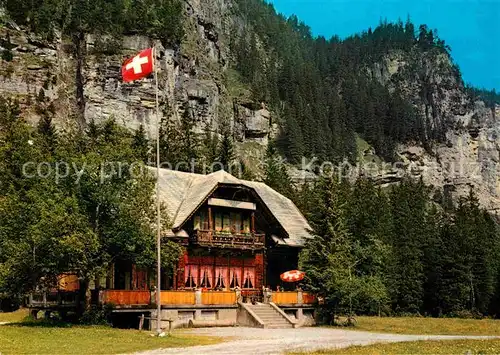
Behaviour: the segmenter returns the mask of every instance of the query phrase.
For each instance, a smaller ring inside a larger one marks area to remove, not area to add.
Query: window
[[[239,287],[241,288],[242,287],[242,283],[241,282],[242,278],[241,274],[242,270],[241,267],[231,267],[230,270],[230,283],[229,287],[232,288]]]
[[[243,271],[243,288],[246,289],[250,289],[255,288],[255,267],[245,267]]]
[[[228,269],[227,267],[223,267],[217,266],[215,269],[215,273],[216,277],[215,282],[215,288],[219,288],[226,289],[227,287],[227,275]]]
[[[245,216],[243,220],[243,232],[245,233],[249,233],[251,232],[250,227],[250,220],[248,216]]]
[[[222,215],[219,213],[218,212],[215,216],[215,230],[220,232],[220,230],[221,232],[223,227],[222,220]]]
[[[224,216],[223,214],[223,230],[226,232],[230,232],[231,230],[231,221],[230,216],[229,214],[225,214]]]
[[[235,233],[241,233],[241,215],[238,213],[231,212],[230,214],[231,224],[231,231]]]
[[[196,215],[194,218],[194,222],[193,229],[196,230],[200,230],[201,228],[201,219],[200,215]]]
[[[196,265],[186,265],[185,270],[185,285],[183,285],[187,288],[192,288],[197,287],[198,281],[198,266]]]
[[[213,268],[211,265],[209,266],[204,265],[206,266],[201,266],[200,275],[201,276],[200,283],[200,287],[210,289],[208,288],[212,288],[213,280]]]
[[[206,211],[200,211],[194,216],[193,223],[193,229],[196,230],[208,230],[209,228],[209,220],[208,215]]]

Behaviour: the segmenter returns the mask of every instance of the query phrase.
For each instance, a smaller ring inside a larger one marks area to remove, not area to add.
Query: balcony
[[[255,250],[264,249],[265,245],[265,234],[247,233],[235,233],[203,230],[199,230],[194,232],[194,235],[192,239],[193,243],[206,247],[213,247],[233,249],[244,249]]]

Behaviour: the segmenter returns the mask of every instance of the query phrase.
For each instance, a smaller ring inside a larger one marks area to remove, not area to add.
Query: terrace
[[[161,291],[161,305],[166,308],[173,307],[219,306],[235,306],[240,302],[247,302],[253,299],[256,295],[255,291],[236,290],[232,291],[207,291],[199,289],[195,290],[169,291]],[[92,303],[107,304],[111,304],[118,308],[150,308],[155,303],[156,297],[156,291],[126,290],[102,290],[93,292]],[[30,307],[39,309],[59,307],[68,307],[75,306],[77,301],[77,292],[62,292],[53,291],[51,292],[40,292],[29,295],[29,303]],[[316,299],[313,295],[306,292],[298,291],[291,292],[273,292],[270,301],[279,306],[290,306],[311,305],[315,303]]]

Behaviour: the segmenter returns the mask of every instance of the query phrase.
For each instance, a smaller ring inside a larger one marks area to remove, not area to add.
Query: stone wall
[[[171,322],[171,329],[186,328],[197,324],[207,326],[233,326],[237,324],[237,308],[233,307],[234,308],[206,308],[170,309],[162,309],[161,314],[162,323],[161,324],[161,328],[168,331]],[[156,329],[156,310],[151,310],[151,319],[150,326],[151,330]],[[167,321],[169,318],[172,322]]]

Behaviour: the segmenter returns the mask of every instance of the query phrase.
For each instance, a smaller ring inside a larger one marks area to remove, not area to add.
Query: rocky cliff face
[[[86,122],[103,120],[111,117],[126,127],[137,129],[142,123],[151,138],[155,136],[156,127],[154,82],[150,79],[126,84],[120,81],[120,66],[124,59],[140,50],[156,44],[162,53],[159,77],[161,116],[170,120],[178,120],[187,108],[194,123],[193,133],[203,133],[209,130],[216,134],[226,127],[231,127],[240,154],[252,165],[261,160],[270,138],[274,137],[278,129],[273,120],[273,113],[262,103],[252,101],[247,88],[238,80],[238,76],[229,66],[232,54],[229,46],[231,32],[246,25],[235,14],[234,3],[229,0],[185,0],[186,24],[186,37],[179,49],[163,48],[149,38],[138,36],[123,37],[119,51],[102,48],[101,38],[86,37],[86,54],[83,67],[83,85],[84,103],[83,118],[79,116],[75,92],[76,61],[71,51],[71,44],[59,38],[50,43],[43,42],[14,24],[0,29],[0,46],[11,50],[14,56],[12,62],[4,62],[0,70],[0,94],[15,97],[20,101],[24,116],[35,124],[44,110],[53,112],[54,122],[62,128],[73,125],[79,120]],[[486,108],[482,102],[472,102],[467,95],[453,66],[445,55],[426,55],[398,52],[393,52],[369,70],[371,76],[393,90],[400,90],[426,119],[427,136],[441,141],[426,148],[411,144],[398,147],[400,164],[379,166],[371,175],[381,184],[397,182],[406,171],[447,192],[456,198],[467,194],[473,186],[483,205],[490,210],[500,209],[500,183],[497,172],[500,155],[500,124],[495,118],[500,116],[500,108],[493,110]],[[311,173],[291,169],[295,179],[311,178]]]
[[[488,109],[482,101],[473,102],[467,94],[450,61],[445,55],[434,56],[428,55],[418,56],[416,61],[407,57],[412,55],[395,52],[374,67],[372,73],[375,78],[393,90],[400,89],[426,119],[428,132],[441,129],[442,135],[438,143],[434,142],[426,149],[417,145],[400,145],[397,150],[400,162],[380,169],[372,175],[381,184],[397,182],[406,172],[443,191],[453,197],[455,201],[468,195],[473,188],[483,206],[492,212],[500,209],[500,180],[499,176],[500,142],[500,123],[497,119],[500,108]],[[400,77],[410,77],[410,80],[401,80]]]
[[[234,19],[231,15],[232,2],[224,0],[185,0],[186,22],[186,37],[179,49],[165,48],[144,36],[127,36],[122,39],[121,49],[117,52],[102,47],[102,39],[87,35],[83,72],[84,122],[99,121],[112,118],[123,125],[135,130],[142,124],[151,138],[156,135],[155,90],[153,79],[123,84],[120,77],[121,64],[125,58],[155,44],[161,54],[159,78],[161,116],[171,120],[178,120],[187,108],[194,123],[193,133],[204,133],[207,129],[218,135],[223,127],[231,127],[236,141],[241,149],[249,145],[253,146],[252,153],[260,156],[265,150],[270,132],[271,114],[263,104],[249,100],[247,95],[241,94],[241,90],[233,90],[233,86],[243,86],[228,74],[229,50],[229,34],[234,25]],[[68,44],[60,39],[50,43],[40,41],[31,34],[13,24],[8,28],[0,28],[0,37],[7,39],[14,58],[2,68],[0,75],[0,93],[18,98],[23,108],[23,115],[33,123],[38,122],[41,107],[50,108],[54,113],[54,122],[62,127],[73,124],[77,118],[75,91],[75,59]]]

